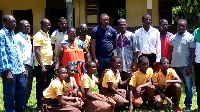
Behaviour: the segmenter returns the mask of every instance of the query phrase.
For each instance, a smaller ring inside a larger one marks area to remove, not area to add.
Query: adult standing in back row
[[[99,25],[92,30],[91,35],[91,50],[94,62],[98,65],[98,75],[100,79],[102,74],[102,73],[106,68],[110,68],[111,66],[111,59],[114,54],[113,51],[115,44],[117,34],[116,30],[109,25],[109,16],[106,14],[104,13],[100,15],[100,25]]]

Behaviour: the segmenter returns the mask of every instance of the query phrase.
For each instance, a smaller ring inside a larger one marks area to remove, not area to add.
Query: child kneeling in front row
[[[68,76],[66,68],[62,67],[59,67],[57,71],[58,77],[50,83],[50,84],[43,92],[44,99],[43,100],[42,111],[45,112],[64,112],[68,111],[75,112],[82,112],[77,108],[81,108],[83,104],[83,103],[80,98],[74,97],[72,97],[64,96],[63,93],[64,84],[63,86],[64,81]]]
[[[129,93],[130,92],[129,96],[130,108],[129,106],[130,111],[134,111],[134,107],[140,107],[143,103],[143,101],[146,105],[146,101],[148,101],[148,105],[147,106],[149,107],[153,105],[153,100],[155,93],[155,87],[156,86],[152,85],[151,79],[153,74],[153,69],[151,68],[149,68],[149,61],[147,57],[143,56],[140,56],[138,60],[139,68],[136,72],[134,76],[132,76],[130,82],[129,81],[130,89]]]
[[[155,99],[155,105],[158,107],[162,107],[162,106],[164,99],[166,100],[169,106],[174,106],[175,111],[181,111],[181,109],[179,107],[179,103],[181,95],[181,84],[180,86],[181,81],[179,77],[176,73],[174,69],[170,68],[169,67],[169,62],[167,58],[161,58],[160,62],[161,70],[152,77],[153,83],[155,85],[156,89],[157,96],[156,94]],[[172,100],[171,98],[172,96]]]

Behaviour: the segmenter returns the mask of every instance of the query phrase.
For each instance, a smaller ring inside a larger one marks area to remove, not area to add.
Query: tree
[[[188,28],[192,30],[196,29],[198,26],[198,22],[197,17],[198,19],[198,15],[200,12],[200,1],[198,0],[176,0],[177,2],[178,3],[173,5],[179,6],[181,7],[181,11],[184,15],[188,22]]]

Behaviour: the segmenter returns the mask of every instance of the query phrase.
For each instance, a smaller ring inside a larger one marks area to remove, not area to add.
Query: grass
[[[36,111],[37,107],[36,98],[36,80],[34,76],[33,85],[32,92],[30,97],[29,99],[28,106],[32,108],[34,110],[30,111],[32,112]],[[0,77],[0,112],[4,112],[5,110],[3,104],[4,106],[3,99],[3,89],[2,80]],[[198,109],[197,103],[197,99],[196,88],[194,85],[193,94],[193,98],[192,102],[193,100],[192,110],[196,109],[197,107]],[[182,83],[182,93],[180,103],[179,105],[181,109],[184,109],[185,108],[184,101],[185,99],[184,86]],[[95,93],[96,93],[100,92],[98,90],[98,88],[96,85],[95,89]],[[136,110],[139,111],[143,111],[143,109],[138,109],[140,110]],[[193,79],[194,81],[194,77],[193,75]],[[147,111],[146,109],[145,111]],[[152,111],[154,111],[153,109]],[[126,112],[125,110],[124,112]]]

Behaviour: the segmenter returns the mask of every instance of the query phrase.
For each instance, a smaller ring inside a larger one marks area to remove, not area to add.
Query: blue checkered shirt
[[[10,33],[4,26],[0,31],[0,72],[2,72],[6,70],[7,69],[9,69],[10,70],[12,74],[18,74],[22,73],[23,69],[22,65],[22,61],[19,55],[19,53],[16,40],[13,39],[14,33],[14,31],[13,31]]]

